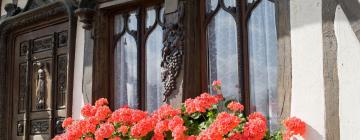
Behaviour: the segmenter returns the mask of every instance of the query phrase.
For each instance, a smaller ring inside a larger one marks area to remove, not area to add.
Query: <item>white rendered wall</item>
[[[353,31],[348,20],[340,6],[338,6],[336,11],[335,22],[335,33],[337,38],[338,46],[338,65],[339,87],[339,107],[340,129],[340,136],[342,140],[360,140],[360,118],[359,120],[360,113],[359,109],[360,105],[360,44]]]
[[[83,72],[84,51],[84,49],[85,41],[84,43],[85,37],[85,32],[83,28],[82,27],[82,23],[78,21],[77,25],[76,42],[75,57],[74,68],[74,72],[73,95],[73,100],[72,113],[72,117],[75,119],[80,119],[81,117],[81,108],[84,104],[84,99],[82,90]]]
[[[321,0],[291,0],[290,3],[291,36],[292,64],[292,87],[291,110],[291,116],[296,116],[304,120],[308,125],[307,130],[306,139],[311,140],[321,140],[325,139],[325,115],[323,71],[323,55],[322,24],[322,15]]]
[[[2,0],[1,5],[1,15],[6,15],[6,12],[4,8],[6,4],[11,3],[12,3],[12,0]]]

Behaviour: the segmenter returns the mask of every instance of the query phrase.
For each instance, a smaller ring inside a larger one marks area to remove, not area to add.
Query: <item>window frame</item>
[[[136,10],[137,14],[137,25],[138,23],[136,34],[135,32],[136,37],[128,32],[129,34],[133,36],[137,44],[137,49],[138,59],[137,66],[138,70],[137,74],[139,79],[137,87],[138,87],[138,93],[137,93],[139,105],[138,104],[138,109],[146,110],[147,101],[146,88],[146,42],[149,36],[156,27],[157,24],[164,26],[160,23],[156,23],[158,19],[155,20],[154,26],[151,26],[148,30],[146,27],[146,16],[147,8],[155,7],[157,16],[159,16],[159,12],[163,4],[164,0],[148,0],[146,1],[140,1],[126,4],[122,4],[118,5],[107,13],[111,13],[108,18],[109,24],[109,36],[110,40],[109,55],[110,64],[109,75],[109,82],[110,92],[109,96],[110,100],[110,107],[115,109],[115,101],[114,103],[115,95],[115,66],[114,62],[115,58],[114,51],[117,45],[117,41],[121,40],[121,35],[114,32],[115,28],[114,22],[115,16],[124,13],[126,14]]]
[[[201,65],[201,88],[204,92],[209,90],[209,82],[210,84],[209,77],[208,49],[207,38],[207,26],[211,21],[213,17],[217,14],[220,9],[224,10],[233,16],[237,25],[237,39],[238,59],[239,83],[241,86],[240,94],[242,102],[245,107],[245,111],[244,109],[245,114],[250,114],[250,100],[251,102],[250,93],[250,76],[249,65],[248,32],[248,23],[251,12],[257,5],[261,0],[255,1],[256,2],[249,5],[247,1],[241,0],[236,0],[236,9],[233,13],[229,12],[225,5],[223,0],[219,0],[219,5],[212,14],[206,14],[206,4],[207,0],[200,0],[199,8],[201,29],[200,27],[200,37],[201,57],[200,61]]]
[[[208,56],[206,36],[207,38],[207,27],[203,25],[211,20],[206,15],[206,0],[200,0],[198,1],[180,1],[180,3],[184,2],[185,12],[184,24],[185,38],[185,42],[183,63],[184,69],[182,67],[183,77],[178,77],[183,80],[183,85],[182,85],[179,98],[182,102],[188,98],[196,96],[203,92],[209,91],[208,62]],[[92,102],[101,97],[106,97],[110,99],[110,103],[114,98],[114,57],[112,53],[116,44],[114,42],[114,16],[124,10],[130,11],[138,6],[143,7],[148,7],[154,3],[160,4],[164,2],[164,0],[129,0],[124,2],[116,1],[107,2],[99,4],[100,13],[95,22],[106,24],[107,33],[100,33],[103,29],[105,25],[98,25],[95,27],[96,33],[95,39],[98,38],[98,41],[95,40],[95,46],[104,45],[107,47],[105,51],[98,47],[94,47],[94,61],[94,65],[93,84],[93,94]],[[236,0],[240,12],[237,13],[237,17],[235,20],[240,31],[237,32],[238,44],[238,50],[242,52],[238,60],[242,67],[240,67],[242,71],[239,76],[243,82],[240,82],[242,90],[240,94],[245,108],[245,114],[251,113],[250,106],[251,97],[250,92],[250,82],[248,38],[248,23],[252,10],[263,0],[255,0],[251,3],[240,0]],[[145,59],[145,49],[140,51],[139,75],[139,88],[140,94],[139,103],[140,109],[146,109],[146,98],[145,94],[146,90]],[[145,48],[146,39],[142,40],[140,47]],[[108,55],[104,60],[96,60],[105,57],[100,55]],[[105,78],[103,77],[104,73],[109,73]],[[114,108],[114,103],[111,103],[111,108]],[[106,93],[98,93],[102,91]],[[139,23],[144,25],[146,23]]]

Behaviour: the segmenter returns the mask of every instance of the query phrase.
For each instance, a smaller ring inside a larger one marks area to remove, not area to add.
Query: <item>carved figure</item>
[[[37,103],[36,108],[39,109],[45,109],[45,102],[46,86],[46,76],[45,67],[44,63],[39,62],[39,63],[36,64],[39,66],[38,72],[37,70],[38,76],[37,83],[36,88],[37,86],[36,91],[36,95]]]

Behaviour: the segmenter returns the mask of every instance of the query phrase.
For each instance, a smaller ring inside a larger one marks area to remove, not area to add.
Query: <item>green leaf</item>
[[[194,119],[199,119],[199,118],[201,115],[201,113],[197,112],[194,113],[189,116]]]

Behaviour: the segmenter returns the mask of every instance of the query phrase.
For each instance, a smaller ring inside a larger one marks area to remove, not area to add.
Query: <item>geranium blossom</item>
[[[262,117],[257,117],[255,118],[249,119],[248,123],[247,121],[243,128],[243,136],[244,140],[262,140],[264,137],[266,133],[267,128],[266,123],[265,121],[260,118]]]
[[[214,90],[221,90],[221,86],[222,84],[220,80],[217,80],[213,81],[212,85]]]
[[[113,125],[109,123],[104,123],[106,124],[101,124],[99,130],[98,128],[94,134],[95,134],[95,136],[96,140],[101,140],[105,138],[110,138],[115,129]]]
[[[110,121],[112,122],[116,122],[125,125],[132,125],[147,117],[147,112],[146,112],[139,110],[132,109],[128,108],[121,108],[112,113],[111,118],[110,116]]]
[[[146,136],[149,132],[153,130],[156,125],[156,119],[149,117],[147,118],[146,118],[142,120],[133,126],[130,132],[132,137],[139,138]]]
[[[185,102],[186,112],[189,114],[196,112],[206,112],[206,110],[212,107],[212,105],[218,104],[218,102],[222,99],[217,96],[213,96],[207,93],[204,93],[194,99],[187,99]]]
[[[178,108],[174,108],[167,104],[160,107],[150,115],[146,112],[141,110],[124,107],[118,109],[112,112],[108,105],[108,100],[104,98],[99,99],[94,106],[87,104],[81,109],[81,114],[86,118],[81,120],[74,120],[70,117],[64,120],[62,125],[65,129],[64,133],[54,137],[53,140],[119,140],[123,139],[162,140],[168,139],[179,140],[270,140],[265,135],[267,131],[267,120],[265,116],[258,112],[252,113],[247,117],[240,113],[244,110],[244,106],[239,103],[234,101],[229,103],[226,107],[231,111],[231,114],[227,112],[222,112],[216,107],[223,104],[218,103],[223,99],[222,94],[211,95],[205,92],[199,96],[185,101],[183,111]],[[285,120],[283,123],[286,129],[280,136],[284,140],[289,140],[296,135],[300,137],[305,134],[306,126],[304,122],[297,118],[293,117]],[[213,83],[214,87],[218,86],[217,92],[220,93],[221,84],[220,80]]]
[[[238,102],[233,101],[231,102],[227,105],[227,107],[228,109],[234,112],[240,111],[238,112],[240,112],[244,110],[244,106]]]
[[[208,129],[201,133],[199,139],[222,139],[224,135],[225,135],[235,128],[237,126],[238,126],[241,120],[241,119],[236,116],[230,114],[225,112],[223,112],[219,114],[214,122],[212,123]]]
[[[170,118],[180,114],[182,112],[178,109],[171,108],[173,107],[167,104],[166,104],[162,106],[157,110],[153,112],[152,117],[157,119],[160,120]]]
[[[283,121],[283,123],[286,129],[286,131],[284,135],[284,140],[288,140],[294,135],[299,135],[304,136],[306,129],[306,124],[298,118],[294,117],[290,117],[292,118],[288,118]]]
[[[95,103],[96,108],[97,107],[101,106],[108,105],[108,100],[104,98],[102,98],[98,99]]]
[[[62,126],[64,128],[65,128],[70,125],[73,121],[72,117],[68,117],[70,118],[67,118],[63,121]]]

